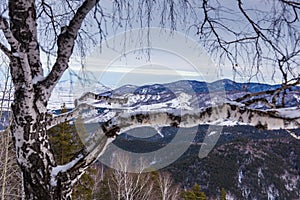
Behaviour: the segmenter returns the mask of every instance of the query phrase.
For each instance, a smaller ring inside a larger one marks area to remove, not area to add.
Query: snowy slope
[[[82,95],[84,92],[89,91],[105,96],[109,96],[119,98],[128,98],[129,100],[127,104],[122,106],[132,109],[132,111],[142,110],[171,109],[178,109],[189,110],[202,108],[211,106],[211,97],[213,97],[215,102],[218,98],[217,93],[225,89],[226,91],[226,100],[233,100],[248,93],[275,89],[279,87],[279,85],[271,85],[255,83],[237,83],[228,79],[224,79],[211,83],[201,82],[193,80],[183,80],[166,84],[157,84],[140,86],[129,85],[125,85],[114,90],[109,90],[100,84],[93,84],[93,88],[88,88],[87,86],[75,84],[67,80],[59,82],[52,94],[47,108],[51,111],[59,110],[64,102],[69,109],[74,108],[74,100]],[[285,99],[288,107],[300,106],[300,87],[294,87],[293,90],[288,93]],[[113,105],[108,105],[102,102],[95,101],[90,104],[102,109],[98,109],[99,115],[103,115],[102,110],[113,108]],[[7,93],[4,99],[3,110],[5,111],[9,109],[9,96]],[[0,84],[0,96],[3,96],[3,84]],[[258,108],[264,108],[264,105],[254,104],[253,107]],[[263,95],[259,97],[271,98],[269,96]]]

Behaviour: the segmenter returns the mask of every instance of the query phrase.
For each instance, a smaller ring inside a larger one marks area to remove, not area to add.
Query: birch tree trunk
[[[12,80],[15,88],[13,104],[12,105],[13,119],[11,127],[11,131],[15,145],[18,163],[21,169],[23,177],[24,199],[69,199],[72,191],[73,186],[78,178],[83,173],[78,169],[74,169],[76,162],[72,162],[73,165],[57,168],[53,153],[50,146],[47,134],[47,104],[53,89],[65,70],[68,68],[68,62],[73,50],[74,44],[77,34],[82,22],[86,15],[95,5],[99,1],[95,0],[89,0],[85,1],[75,14],[74,17],[61,33],[58,37],[57,46],[58,46],[57,59],[49,75],[44,77],[42,66],[40,59],[40,53],[37,35],[37,25],[35,0],[9,0],[9,23],[5,18],[0,17],[0,26],[11,48],[6,54],[10,59],[10,65]],[[76,161],[81,160],[76,157]]]
[[[14,100],[12,105],[13,119],[11,130],[16,147],[17,158],[23,174],[24,190],[25,199],[55,199],[63,193],[58,188],[50,186],[50,177],[51,169],[55,164],[46,133],[46,114],[47,98],[36,84],[33,83],[33,79],[43,75],[42,67],[40,61],[39,48],[37,40],[36,19],[35,6],[34,1],[17,1],[9,1],[9,10],[11,33],[10,44],[13,52],[10,65],[13,82],[15,86]]]
[[[300,127],[300,117],[294,109],[292,117],[288,117],[286,113],[281,113],[276,110],[259,110],[248,108],[239,104],[225,103],[214,108],[209,108],[181,114],[165,111],[158,111],[147,114],[141,112],[121,114],[105,122],[97,133],[107,137],[90,144],[88,148],[81,151],[68,163],[64,165],[56,165],[47,134],[47,130],[61,122],[72,119],[77,108],[71,113],[67,113],[52,120],[47,119],[47,105],[51,94],[55,86],[67,68],[79,30],[88,13],[95,7],[99,0],[88,0],[76,1],[78,5],[75,10],[71,8],[70,20],[66,26],[62,26],[59,34],[54,27],[56,45],[54,49],[57,49],[55,62],[47,76],[43,74],[37,30],[37,21],[36,0],[8,0],[9,20],[0,15],[0,28],[6,41],[0,41],[0,49],[10,60],[10,71],[15,91],[12,107],[13,116],[11,130],[16,150],[17,160],[23,175],[24,199],[70,199],[73,187],[76,182],[90,164],[105,151],[105,147],[118,135],[133,128],[141,126],[161,126],[188,127],[215,122],[219,120],[234,120],[265,129],[291,129]],[[255,37],[249,38],[248,34],[243,38],[229,43],[235,45],[245,40],[244,44],[253,39],[256,49],[253,57],[261,58],[259,42],[266,43],[270,46],[267,50],[267,54],[274,51],[276,61],[284,62],[288,64],[299,55],[298,45],[300,40],[294,32],[298,33],[298,29],[290,29],[296,39],[286,41],[295,41],[294,51],[286,56],[273,43],[285,44],[279,40],[280,36],[277,32],[266,33],[272,36],[277,35],[279,37],[269,39],[264,35],[261,27],[251,20],[242,6],[242,2],[238,0],[239,9],[255,31]],[[216,41],[210,39],[209,35],[213,34],[217,40],[220,48],[224,50],[226,56],[231,55],[229,46],[223,46],[223,42],[214,28],[213,24],[208,15],[209,4],[204,0],[202,6],[205,16],[204,21],[198,31],[199,34],[206,36],[208,41]],[[129,0],[122,4],[115,0],[116,7],[120,20],[127,15],[122,15],[122,9],[126,10],[128,4],[128,12],[135,12]],[[281,1],[285,11],[288,3],[294,10],[296,19],[298,19],[299,4],[292,1]],[[150,25],[153,1],[145,1],[147,6],[147,19],[145,24]],[[171,24],[175,23],[173,4],[170,5]],[[232,32],[237,36],[244,35],[244,32]],[[299,85],[300,80],[298,76],[294,85]],[[137,12],[141,19],[145,12]],[[104,101],[114,101],[105,96]],[[103,14],[100,8],[95,8],[99,13]],[[120,108],[125,107],[120,99]],[[293,23],[283,18],[289,25]],[[278,59],[278,51],[283,59]],[[95,99],[99,98],[95,95],[90,94]],[[54,23],[54,15],[50,15]],[[101,30],[101,22],[97,21]],[[236,50],[244,49],[244,45]],[[209,32],[202,32],[205,28]],[[131,19],[125,18],[125,22]],[[119,27],[123,23],[117,23]],[[46,8],[51,10],[51,6]],[[276,22],[276,18],[271,18]],[[286,74],[284,74],[287,83]],[[172,29],[176,28],[171,25]],[[225,27],[221,22],[222,27]]]
[[[51,173],[52,169],[55,165],[54,157],[50,147],[46,131],[46,119],[45,107],[36,107],[34,103],[37,99],[36,95],[28,96],[29,91],[17,91],[16,89],[17,97],[14,101],[13,108],[14,118],[11,130],[15,141],[18,161],[22,171],[23,177],[23,182],[25,199],[59,199],[67,194],[68,183],[64,183],[64,180],[59,180],[59,184],[55,185],[51,185]]]

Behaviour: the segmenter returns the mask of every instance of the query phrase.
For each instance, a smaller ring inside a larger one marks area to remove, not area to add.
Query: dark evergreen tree
[[[57,163],[61,165],[66,163],[69,162],[72,157],[76,151],[82,147],[82,143],[80,142],[80,138],[77,136],[75,127],[70,125],[70,121],[66,121],[54,127],[49,130],[50,143],[55,153],[54,155],[57,162]],[[63,104],[61,108],[61,114],[68,112],[68,109],[67,109],[65,104]]]
[[[97,186],[97,189],[93,195],[93,198],[98,200],[102,200],[113,199],[113,195],[109,184],[110,179],[112,175],[112,169],[108,169],[104,171],[104,173],[102,181],[101,180]]]
[[[181,197],[185,200],[208,200],[208,199],[204,192],[201,191],[201,187],[196,182],[193,187],[189,190],[184,191],[181,193]]]
[[[78,200],[92,200],[93,198],[93,192],[92,188],[94,184],[94,180],[93,180],[92,176],[96,175],[95,174],[96,169],[95,169],[92,167],[88,169],[85,174],[82,175],[82,176],[76,185],[72,194],[73,199]]]
[[[83,146],[81,139],[77,133],[75,126],[71,125],[69,121],[61,123],[54,127],[49,130],[50,143],[54,152],[55,158],[57,163],[61,165],[69,162],[76,152],[78,152]],[[80,199],[91,200],[93,199],[92,194],[92,187],[95,181],[91,178],[95,173],[96,169],[92,168],[87,170],[85,174],[82,175],[80,179],[77,183],[75,187],[72,195],[73,199]],[[65,103],[61,106],[61,114],[68,112]],[[80,130],[85,128],[85,127],[81,119],[78,122]],[[85,131],[80,131],[83,132]]]
[[[222,188],[220,194],[220,200],[226,200],[226,192],[224,188]]]

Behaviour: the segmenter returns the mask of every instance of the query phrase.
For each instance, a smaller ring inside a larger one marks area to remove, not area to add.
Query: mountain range
[[[177,97],[182,93],[190,94],[193,99],[197,95],[200,107],[207,105],[207,101],[209,101],[209,98],[215,94],[220,95],[219,93],[223,92],[227,99],[233,100],[244,95],[248,93],[255,93],[265,91],[274,90],[280,88],[281,84],[273,85],[258,83],[240,83],[227,79],[223,79],[221,80],[210,83],[192,80],[182,80],[175,82],[164,84],[156,84],[139,86],[129,85],[125,85],[121,87],[109,92],[103,93],[103,95],[116,96],[121,96],[130,94],[141,95],[149,95],[153,97],[148,97],[147,104],[159,103],[168,101]],[[287,105],[285,106],[296,106],[298,102],[295,94],[300,96],[300,87],[296,86],[287,91],[286,101]],[[142,101],[144,100],[140,99],[136,101]],[[135,103],[139,105],[139,102]],[[146,104],[145,100],[143,103]]]
[[[127,93],[150,94],[156,94],[161,92],[165,90],[169,90],[173,92],[180,92],[184,91],[190,93],[201,93],[214,92],[224,90],[228,92],[259,92],[269,90],[273,90],[278,88],[282,85],[278,84],[274,85],[258,83],[248,82],[250,83],[240,83],[227,79],[223,79],[213,82],[209,83],[201,81],[191,80],[182,80],[170,83],[162,84],[157,84],[140,86],[130,85],[125,85],[121,87],[116,89],[115,92],[121,94]],[[295,90],[300,89],[297,87],[292,88]]]
[[[176,182],[184,188],[189,188],[195,183],[199,183],[210,199],[216,199],[222,187],[227,191],[227,199],[300,199],[300,141],[294,138],[285,130],[271,131],[265,131],[247,126],[224,126],[217,144],[205,158],[199,158],[198,153],[207,132],[208,126],[203,125],[198,127],[197,133],[194,139],[190,141],[190,145],[186,152],[172,164],[161,170],[171,172]],[[125,85],[113,90],[108,90],[99,84],[94,86],[93,91],[100,95],[121,98],[130,97],[129,106],[133,109],[177,108],[179,105],[185,107],[184,103],[197,107],[206,107],[211,105],[211,101],[221,95],[227,100],[233,100],[246,94],[278,89],[281,85],[272,85],[257,83],[239,83],[226,79],[210,83],[191,80],[181,80],[173,83],[145,85],[141,86]],[[147,129],[138,129],[127,132],[119,136],[113,143],[124,150],[138,153],[153,152],[169,144],[177,134],[177,129],[173,127],[164,127],[161,131],[162,137],[153,130]],[[62,103],[66,103],[68,108],[74,108],[74,99],[79,89],[75,87],[69,81],[61,81],[54,90],[48,106],[50,112],[59,113]],[[300,87],[294,87],[288,91],[285,98],[286,106],[297,106],[300,102]],[[5,95],[3,113],[0,125],[0,130],[8,125],[9,108],[9,97]],[[292,130],[296,135],[300,135],[300,130]],[[104,102],[93,102],[96,107]],[[270,100],[270,96],[263,94],[262,96]],[[253,105],[263,109],[263,105]],[[98,121],[89,121],[97,125]],[[182,141],[187,140],[183,134]],[[179,144],[173,144],[175,149]],[[110,148],[106,151],[110,155]],[[93,129],[93,124],[88,128]],[[105,108],[101,107],[101,113]],[[154,166],[157,161],[153,160]]]
[[[99,94],[105,96],[114,96],[120,98],[132,95],[131,96],[133,97],[130,102],[131,106],[139,107],[145,105],[152,105],[156,104],[156,108],[160,106],[167,108],[178,108],[180,101],[187,101],[188,104],[193,107],[205,107],[210,106],[213,99],[211,98],[216,98],[223,97],[227,100],[233,100],[246,94],[251,93],[277,89],[281,85],[273,85],[257,83],[240,83],[227,79],[223,79],[210,83],[193,80],[182,80],[175,82],[163,84],[156,84],[139,86],[131,85],[125,85],[113,90],[109,90],[99,83],[94,85],[90,89]],[[60,81],[54,90],[48,104],[48,109],[53,112],[58,113],[63,103],[70,109],[74,107],[74,102],[75,98],[80,96],[78,94],[82,93],[81,88],[76,87],[72,82],[66,80]],[[300,87],[293,87],[287,93],[285,100],[288,107],[300,105]],[[9,114],[8,110],[12,95],[6,94],[4,97],[4,103],[2,108],[3,114],[0,125],[0,129],[6,126],[8,122],[7,117]],[[186,94],[186,99],[178,99],[182,94]],[[255,105],[256,107],[260,108],[264,105]],[[272,97],[264,95],[265,98],[269,99]],[[3,92],[0,92],[0,96],[3,96]],[[4,84],[0,84],[1,89]]]

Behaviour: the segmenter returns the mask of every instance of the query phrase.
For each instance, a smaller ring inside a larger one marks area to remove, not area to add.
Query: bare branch
[[[277,104],[277,103],[280,93],[292,88],[292,87],[296,86],[300,84],[300,78],[294,78],[289,81],[287,81],[287,84],[282,84],[282,86],[276,89],[252,93],[245,94],[245,95],[236,99],[235,101],[243,103],[247,106],[248,106],[255,103],[261,102],[263,103],[270,108],[274,108],[278,107]],[[271,102],[269,102],[266,98],[266,96],[270,96],[271,98]],[[281,100],[284,104],[284,100],[285,99]],[[283,96],[285,95],[284,93]],[[283,107],[285,106],[280,106]]]
[[[240,0],[238,0],[238,5],[240,10],[247,20],[251,25],[253,28],[253,29],[256,33],[258,37],[257,38],[261,37],[271,45],[269,46],[273,46],[271,47],[280,54],[283,55],[281,51],[275,46],[273,42],[268,39],[268,37],[263,34],[261,30],[262,28],[256,23],[252,20],[244,9],[242,5],[243,5],[242,1]]]
[[[225,53],[232,64],[234,64],[234,61],[232,59],[232,54],[228,49],[228,48],[224,46],[224,43],[217,32],[213,24],[213,20],[210,19],[208,14],[208,10],[207,6],[208,2],[207,0],[203,0],[202,8],[204,13],[204,19],[201,25],[200,29],[197,34],[200,34],[200,36],[205,32],[203,32],[205,24],[208,23],[211,32],[215,37],[217,41],[217,43],[220,47]]]
[[[264,75],[262,69],[267,66],[272,66],[274,69],[272,79],[274,80],[274,75],[278,72],[287,77],[284,82],[290,78],[298,76],[297,69],[299,65],[299,46],[300,40],[298,28],[299,5],[295,4],[295,1],[277,1],[269,4],[261,2],[261,6],[265,4],[268,8],[259,8],[241,0],[237,0],[237,8],[228,7],[218,0],[214,1],[202,1],[202,8],[203,18],[199,24],[195,25],[200,38],[203,43],[222,65],[228,61],[232,64],[233,70],[242,77],[249,77],[249,79],[255,78],[259,79],[259,75],[264,80]]]
[[[299,9],[300,9],[300,2],[295,1],[283,0],[278,0],[286,4],[295,8],[296,10],[296,8]]]
[[[42,10],[41,14],[40,12],[41,15],[43,11],[49,18],[50,18],[50,22],[54,31],[55,37],[56,40],[57,34],[58,36],[55,24],[54,16],[52,7],[45,2],[45,0],[42,0],[41,4]]]

